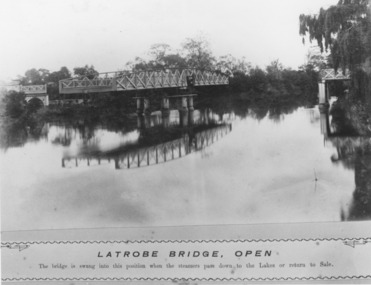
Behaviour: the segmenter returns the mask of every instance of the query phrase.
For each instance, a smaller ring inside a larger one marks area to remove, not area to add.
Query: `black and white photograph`
[[[198,232],[202,231],[202,240],[220,239],[207,229],[216,227],[224,239],[248,239],[250,230],[229,235],[231,227],[264,228],[264,233],[285,232],[285,239],[301,234],[304,239],[316,237],[317,233],[304,234],[294,230],[296,226],[311,232],[310,227],[321,227],[318,237],[329,237],[333,227],[349,238],[361,239],[348,244],[350,249],[371,246],[371,194],[371,0],[364,0],[57,0],[0,0],[0,31],[2,38],[0,48],[0,170],[2,253],[14,247],[13,240],[57,240],[67,233],[100,232],[99,237],[122,229],[137,240],[186,240],[199,239]],[[17,243],[16,250],[22,253],[31,250]],[[157,228],[162,232],[161,238],[154,237]],[[262,232],[256,232],[258,238],[267,239]],[[362,277],[371,281],[371,271]],[[148,234],[141,236],[138,232],[148,229]],[[260,255],[259,250],[244,253]],[[91,240],[105,239],[90,235]],[[100,250],[97,257],[106,258]],[[114,239],[127,240],[126,236]],[[355,234],[359,230],[366,234]]]

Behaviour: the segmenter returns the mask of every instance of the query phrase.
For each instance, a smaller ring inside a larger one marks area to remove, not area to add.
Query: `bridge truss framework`
[[[169,69],[165,70],[158,70],[135,72],[130,73],[126,72],[113,72],[101,73],[90,79],[88,77],[64,79],[59,81],[59,94],[72,94],[91,93],[115,91],[145,90],[149,89],[172,88],[179,88],[191,86],[201,86],[224,85],[229,85],[229,79],[227,75],[212,71],[205,71],[194,69]]]

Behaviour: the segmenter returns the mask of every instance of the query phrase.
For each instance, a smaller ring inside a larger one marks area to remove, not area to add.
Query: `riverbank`
[[[365,101],[366,100],[355,99],[349,96],[345,96],[338,99],[332,109],[332,113],[333,113],[339,110],[343,112],[346,119],[348,123],[359,135],[363,136],[367,136],[371,135],[371,112],[370,114],[371,105],[370,103]]]

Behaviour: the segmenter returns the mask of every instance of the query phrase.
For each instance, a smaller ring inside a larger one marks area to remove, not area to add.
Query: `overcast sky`
[[[298,33],[298,18],[301,13],[317,13],[321,7],[327,7],[332,4],[336,4],[338,0],[0,0],[0,33],[2,37],[0,47],[0,80],[8,80],[17,76],[32,68],[44,68],[54,72],[64,65],[72,71],[73,67],[89,64],[94,66],[99,72],[114,71],[124,68],[126,62],[133,60],[136,56],[145,57],[151,45],[157,43],[167,43],[174,49],[180,49],[182,42],[187,38],[203,34],[209,42],[212,51],[215,56],[230,54],[238,58],[243,57],[254,65],[264,67],[277,58],[285,66],[296,68],[304,62],[309,45],[304,46]]]

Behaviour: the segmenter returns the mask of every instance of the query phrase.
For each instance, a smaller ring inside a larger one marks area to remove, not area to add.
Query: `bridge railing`
[[[38,85],[20,86],[20,91],[25,93],[26,94],[46,94],[47,92],[47,86],[46,84],[44,85]]]
[[[135,72],[111,72],[101,73],[90,79],[86,77],[82,78],[73,78],[61,80],[59,82],[59,90],[61,94],[68,93],[85,93],[107,91],[115,91],[136,90],[179,87],[185,87],[191,84],[195,86],[216,85],[225,85],[229,84],[229,80],[228,76],[214,71],[206,71],[194,69],[169,69],[165,70],[155,70]],[[189,82],[191,78],[192,83]]]
[[[339,69],[336,73],[334,69],[322,69],[320,72],[320,76],[322,81],[333,80],[349,80],[350,78],[350,73],[348,69],[343,72],[344,71]]]

